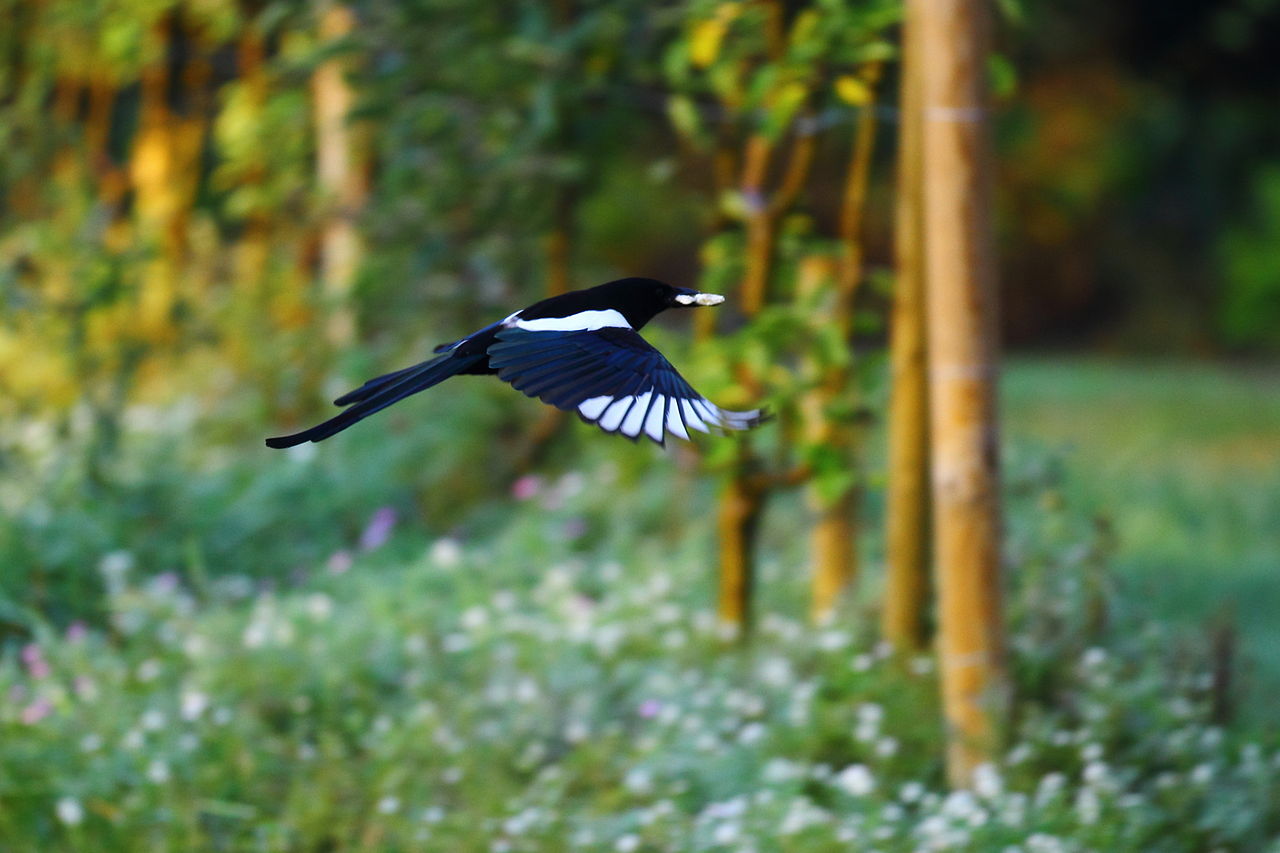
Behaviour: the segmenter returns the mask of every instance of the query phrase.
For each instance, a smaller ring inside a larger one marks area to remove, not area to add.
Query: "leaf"
[[[795,116],[808,97],[808,89],[802,82],[793,81],[776,88],[769,97],[769,103],[763,130],[769,137],[776,139],[784,134],[793,122]]]
[[[702,123],[700,114],[697,107],[691,98],[683,95],[672,95],[667,101],[667,109],[668,117],[679,134],[688,138],[700,138],[702,130]]]
[[[1017,72],[1011,60],[1003,54],[993,53],[987,59],[987,71],[993,93],[996,98],[1007,98],[1013,95],[1017,87]]]
[[[693,66],[704,69],[714,63],[719,53],[722,42],[728,28],[728,22],[717,17],[712,19],[699,22],[695,25],[690,40],[690,55]]]
[[[857,62],[866,63],[884,62],[894,59],[897,55],[897,49],[893,44],[883,41],[875,41],[857,47],[854,52]]]
[[[870,86],[862,79],[853,75],[843,75],[836,80],[835,87],[837,96],[846,103],[855,106],[864,106],[873,102],[874,98],[874,93]]]

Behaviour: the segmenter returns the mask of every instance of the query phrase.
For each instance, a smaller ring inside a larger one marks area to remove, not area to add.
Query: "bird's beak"
[[[722,303],[726,300],[724,296],[716,294],[701,292],[696,293],[679,294],[674,297],[676,303],[685,306],[714,306]]]

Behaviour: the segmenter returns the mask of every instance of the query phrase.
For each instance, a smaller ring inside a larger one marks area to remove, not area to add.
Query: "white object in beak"
[[[725,297],[721,295],[709,293],[698,293],[696,294],[679,294],[675,296],[675,301],[682,305],[715,306],[725,301]]]

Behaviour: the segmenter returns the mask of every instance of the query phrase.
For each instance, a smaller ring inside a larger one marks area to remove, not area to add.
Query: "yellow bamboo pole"
[[[755,539],[763,506],[764,492],[753,480],[750,470],[752,461],[744,444],[740,449],[739,458],[732,474],[726,481],[721,492],[717,512],[717,521],[720,561],[718,612],[720,623],[740,638],[750,634],[755,576]]]
[[[987,55],[988,8],[985,0],[921,0],[919,19],[923,104],[922,182],[925,189],[926,285],[935,522],[935,552],[939,601],[939,653],[943,703],[948,739],[948,778],[955,787],[969,787],[975,766],[991,758],[997,742],[1001,703],[1006,692],[999,578],[1000,547],[998,449],[994,395],[996,381],[995,292],[989,175],[990,157],[984,65]]]
[[[929,511],[928,404],[924,303],[921,158],[920,0],[906,0],[902,32],[903,52],[901,67],[900,115],[895,236],[896,275],[890,324],[889,470],[886,515],[886,585],[882,623],[883,636],[896,650],[919,651],[927,642],[926,620],[929,560]]]
[[[836,497],[824,496],[814,481],[807,486],[807,502],[814,517],[810,531],[810,557],[813,564],[812,571],[810,612],[813,623],[821,625],[831,621],[840,596],[855,578],[857,571],[856,533],[854,521],[857,493],[852,487]],[[834,420],[830,411],[832,404],[847,392],[849,368],[820,365],[810,367],[819,383],[799,401],[804,439],[809,445],[820,445],[840,456],[846,465],[854,466],[852,425]],[[822,306],[824,316],[840,315],[838,299],[821,300],[820,296],[836,297],[841,265],[835,257],[828,255],[811,255],[801,262],[797,278],[797,296],[807,304]]]
[[[312,82],[315,122],[318,183],[332,207],[320,235],[321,279],[329,309],[328,335],[330,343],[339,346],[349,343],[355,334],[355,320],[349,295],[364,251],[355,220],[367,197],[367,177],[356,150],[357,134],[348,117],[356,100],[354,90],[346,78],[350,63],[343,57],[326,60],[313,73]],[[355,26],[355,13],[342,3],[332,2],[324,7],[319,22],[320,38],[325,41],[336,41],[348,36]]]

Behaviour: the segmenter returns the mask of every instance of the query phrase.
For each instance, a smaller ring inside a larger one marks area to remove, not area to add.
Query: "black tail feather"
[[[370,379],[359,387],[342,395],[334,400],[333,404],[337,406],[346,406],[367,399],[372,395],[389,384],[407,377],[411,373],[424,366],[425,362]]]
[[[409,396],[439,383],[471,367],[483,358],[483,354],[466,357],[458,357],[450,354],[371,380],[360,388],[338,398],[338,405],[346,401],[354,404],[337,416],[316,426],[294,434],[266,439],[266,446],[279,449],[291,447],[308,441],[317,442],[344,430],[367,417]]]

